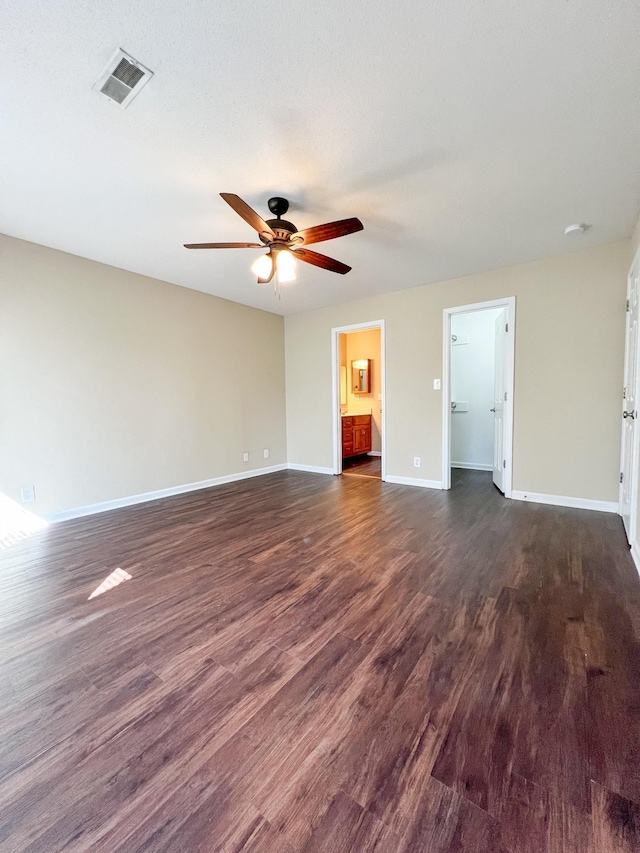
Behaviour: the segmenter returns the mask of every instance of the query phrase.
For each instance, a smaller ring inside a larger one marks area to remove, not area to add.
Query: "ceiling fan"
[[[280,283],[295,280],[295,259],[341,274],[349,272],[351,267],[327,256],[305,248],[306,245],[321,242],[350,234],[362,230],[363,226],[358,218],[350,218],[312,227],[298,231],[295,225],[282,218],[289,208],[288,200],[281,197],[269,198],[268,208],[276,218],[265,221],[245,202],[237,194],[221,193],[221,197],[250,225],[257,231],[261,243],[213,243],[183,244],[189,249],[245,248],[269,248],[268,254],[262,256],[251,266],[260,284],[269,283],[275,275],[277,292]]]

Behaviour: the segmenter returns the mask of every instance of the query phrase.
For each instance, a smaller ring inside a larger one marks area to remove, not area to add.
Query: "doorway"
[[[502,299],[445,309],[443,327],[444,340],[443,359],[443,489],[450,489],[452,485],[452,468],[491,472],[493,483],[505,497],[512,497],[512,438],[515,322],[515,297]]]
[[[335,328],[332,331],[333,355],[333,431],[334,473],[367,477],[384,480],[386,475],[385,454],[385,415],[384,396],[385,362],[384,320]]]

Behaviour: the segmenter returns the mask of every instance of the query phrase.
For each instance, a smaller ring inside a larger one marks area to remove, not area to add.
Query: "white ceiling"
[[[286,314],[535,259],[628,237],[640,205],[640,3],[636,0],[536,0],[528,3],[509,0],[378,0],[264,3],[253,0],[100,0],[8,0],[3,9],[0,60],[0,232],[275,312]],[[254,240],[253,231],[218,196],[219,191],[236,192],[266,218],[269,195],[285,195],[293,202],[288,217],[300,228],[339,218],[358,215],[366,226],[364,232],[312,247],[354,266],[344,277],[300,263],[297,283],[284,287],[280,304],[269,287],[259,287],[249,269],[256,251],[187,251],[182,242]],[[117,46],[156,72],[150,83],[124,112],[90,88]],[[593,224],[586,234],[568,239],[562,229],[573,221]]]

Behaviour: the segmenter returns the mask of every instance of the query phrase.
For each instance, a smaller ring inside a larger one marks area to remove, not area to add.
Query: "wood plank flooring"
[[[373,477],[381,479],[381,456],[369,456],[365,454],[357,456],[343,459],[342,466],[344,475],[353,475]]]
[[[640,850],[640,581],[630,558],[618,516],[503,500],[484,472],[455,471],[451,493],[389,485],[373,479],[285,472],[57,525],[0,553],[0,851],[128,853],[143,851],[254,853],[628,853]],[[89,601],[90,594],[118,567],[132,576]]]

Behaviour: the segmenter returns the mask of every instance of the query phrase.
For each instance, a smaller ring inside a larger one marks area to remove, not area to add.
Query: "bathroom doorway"
[[[384,403],[384,320],[372,323],[361,324],[333,329],[334,397],[334,473],[385,480]]]

